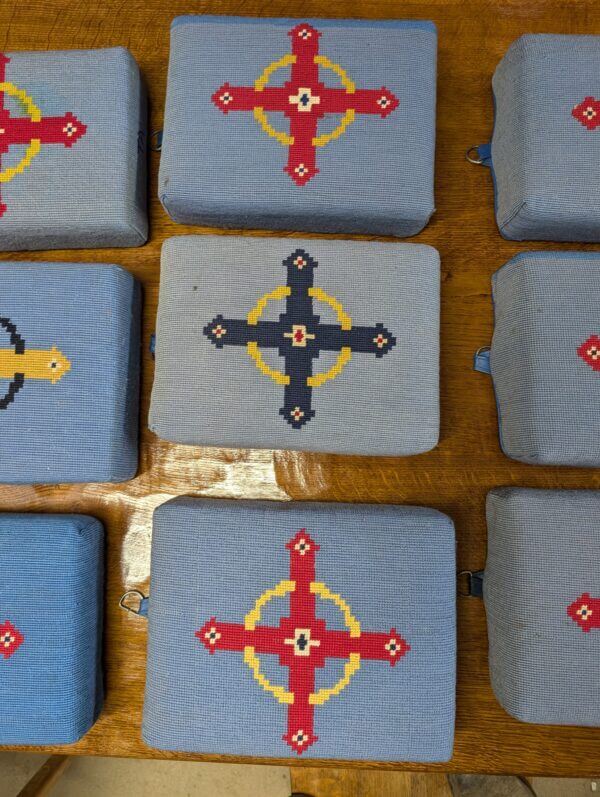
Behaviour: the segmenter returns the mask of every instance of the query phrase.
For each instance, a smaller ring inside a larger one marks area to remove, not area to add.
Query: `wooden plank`
[[[50,795],[66,770],[70,766],[71,758],[65,755],[52,755],[40,768],[18,794],[17,797],[46,797]]]
[[[146,748],[140,736],[145,668],[146,624],[116,608],[124,590],[148,587],[152,510],[174,495],[195,494],[421,504],[433,506],[453,516],[457,526],[459,568],[479,569],[485,562],[484,497],[489,488],[505,484],[545,487],[600,487],[600,470],[531,467],[510,461],[499,451],[494,401],[489,379],[471,370],[473,351],[489,342],[492,330],[490,275],[515,253],[532,247],[501,239],[494,223],[491,179],[488,171],[465,162],[466,148],[489,139],[492,123],[491,74],[511,41],[524,32],[600,33],[600,5],[592,0],[505,0],[502,4],[477,0],[406,0],[399,6],[395,0],[340,0],[334,5],[323,0],[209,0],[140,0],[75,3],[70,0],[5,0],[0,5],[0,50],[129,46],[142,68],[150,92],[151,130],[161,126],[167,73],[170,21],[176,14],[202,12],[295,16],[400,17],[434,19],[440,32],[436,177],[437,212],[429,226],[415,240],[436,246],[442,254],[442,434],[440,446],[430,454],[406,459],[332,456],[283,452],[250,452],[175,446],[155,438],[146,427],[153,366],[146,349],[156,313],[161,242],[170,235],[206,230],[177,226],[169,220],[156,199],[159,154],[151,154],[150,196],[151,240],[140,249],[11,253],[11,260],[68,260],[121,263],[143,281],[145,297],[141,467],[137,479],[119,485],[0,486],[0,511],[75,511],[93,514],[105,523],[108,535],[105,660],[107,689],[105,710],[93,730],[76,745],[52,750],[61,753],[180,758]],[[600,729],[524,725],[509,717],[496,703],[488,680],[485,617],[480,600],[459,599],[458,709],[455,754],[451,764],[434,767],[392,763],[380,767],[498,773],[598,776]],[[534,249],[600,249],[596,246],[535,244]],[[211,756],[209,760],[244,760]]]
[[[307,768],[290,767],[292,792],[304,793],[313,797],[453,797],[446,775],[404,772],[369,771],[355,769]]]

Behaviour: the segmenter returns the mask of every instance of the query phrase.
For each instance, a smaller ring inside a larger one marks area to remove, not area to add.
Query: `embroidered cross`
[[[4,623],[0,624],[0,655],[5,659],[10,658],[24,642],[24,637],[19,630],[12,625],[10,621],[6,620]]]
[[[600,101],[589,95],[580,103],[573,108],[571,112],[573,117],[589,130],[593,130],[600,125]]]
[[[43,117],[41,111],[25,91],[6,81],[6,65],[11,60],[0,52],[0,158],[7,153],[12,146],[26,146],[25,153],[17,165],[3,168],[0,172],[0,184],[8,182],[28,168],[35,156],[39,154],[42,144],[61,144],[68,149],[86,133],[87,127],[71,113],[53,117]],[[5,106],[5,96],[13,97],[25,109],[27,117],[13,117]],[[0,217],[6,212],[7,207],[0,198]]]
[[[26,379],[46,380],[55,385],[71,368],[71,363],[55,346],[48,350],[25,349],[25,342],[18,332],[16,327],[8,318],[0,317],[0,329],[8,333],[12,348],[4,349],[0,347],[0,380],[9,380],[9,385],[7,391],[0,399],[0,411],[8,408],[24,385]]]
[[[262,296],[244,320],[225,318],[218,314],[202,331],[219,350],[225,346],[244,346],[260,371],[284,388],[284,406],[278,411],[293,428],[300,429],[316,415],[312,405],[312,390],[337,377],[349,362],[353,353],[365,353],[381,358],[395,346],[396,338],[380,323],[370,326],[354,326],[339,301],[313,285],[314,272],[318,264],[304,249],[298,249],[282,262],[287,270],[287,283]],[[323,351],[338,352],[334,365],[327,372],[313,373],[313,363]],[[269,302],[286,299],[286,308],[277,321],[260,320]],[[285,371],[272,369],[262,358],[261,348],[275,349],[284,360]],[[322,323],[314,308],[314,300],[326,303],[336,314],[338,324]]]
[[[316,166],[316,150],[341,136],[355,119],[356,114],[376,115],[385,118],[398,107],[399,101],[393,93],[384,87],[377,89],[359,89],[340,66],[319,53],[319,37],[323,34],[311,26],[302,22],[288,32],[292,42],[292,52],[268,65],[253,86],[232,86],[226,82],[211,97],[214,104],[225,114],[234,111],[252,112],[264,132],[288,148],[288,161],[284,169],[297,186],[303,186],[320,171]],[[279,131],[272,127],[267,117],[268,112],[282,112],[289,121],[289,133]],[[318,135],[318,122],[329,114],[341,115],[341,120],[332,132]],[[319,68],[331,71],[341,80],[342,87],[327,87],[319,78]],[[290,67],[290,79],[281,86],[268,86],[272,74],[285,67]]]
[[[217,650],[243,653],[243,658],[258,684],[280,703],[287,706],[287,730],[282,738],[296,753],[301,754],[319,739],[314,733],[314,709],[341,693],[360,669],[362,659],[389,662],[392,666],[411,650],[409,644],[392,628],[389,633],[363,631],[347,602],[338,594],[331,592],[324,583],[316,581],[316,552],[321,548],[302,528],[285,546],[290,552],[290,579],[283,580],[260,596],[245,617],[243,624],[223,622],[210,618],[195,635],[212,655]],[[289,596],[289,615],[281,617],[278,626],[260,625],[262,609],[274,598]],[[332,602],[342,613],[346,630],[331,630],[316,614],[316,598]],[[263,673],[259,654],[277,656],[280,666],[288,668],[288,682],[285,686],[271,683]],[[344,661],[343,674],[332,687],[315,688],[315,670],[325,668],[328,659]]]
[[[588,632],[593,628],[600,628],[600,598],[592,598],[586,591],[580,597],[567,607],[567,615],[576,623],[577,623],[584,632]]]

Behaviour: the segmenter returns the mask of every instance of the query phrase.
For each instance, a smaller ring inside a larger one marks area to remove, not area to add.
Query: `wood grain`
[[[578,248],[570,245],[525,245],[502,240],[495,227],[490,172],[465,162],[466,148],[489,139],[492,121],[490,79],[495,66],[511,41],[523,32],[600,33],[600,6],[595,2],[508,0],[497,4],[480,0],[434,0],[427,2],[376,0],[326,2],[322,0],[224,0],[217,2],[134,0],[89,3],[84,0],[4,0],[0,5],[0,50],[82,48],[122,45],[129,47],[142,67],[151,99],[151,130],[161,126],[167,71],[170,21],[176,14],[197,12],[302,17],[330,16],[432,18],[439,28],[438,108],[436,170],[437,211],[430,225],[416,240],[436,246],[442,255],[442,439],[436,451],[407,459],[324,456],[310,454],[202,449],[168,444],[155,438],[146,427],[153,366],[147,354],[144,360],[140,475],[122,485],[0,486],[0,511],[74,511],[94,514],[105,523],[108,536],[105,660],[107,691],[105,709],[95,728],[79,743],[53,752],[144,757],[195,758],[163,754],[145,747],[140,737],[145,664],[146,625],[116,607],[124,589],[147,587],[152,510],[173,495],[188,494],[422,504],[450,513],[457,526],[459,568],[480,569],[485,561],[484,497],[489,488],[505,484],[551,487],[600,487],[600,471],[526,466],[506,459],[499,450],[494,402],[489,379],[471,370],[473,351],[489,341],[492,329],[490,275],[516,252],[531,248]],[[600,774],[600,730],[524,725],[509,717],[494,700],[487,673],[487,644],[483,606],[479,600],[460,598],[459,607],[458,704],[455,755],[450,764],[431,767],[391,762],[380,768],[592,776]],[[142,280],[145,292],[144,335],[147,343],[156,313],[160,247],[166,237],[184,232],[203,232],[201,228],[182,228],[169,220],[156,199],[158,155],[152,152],[150,186],[151,239],[144,248],[125,250],[37,252],[7,255],[14,260],[66,260],[120,263]]]
[[[452,792],[445,774],[374,771],[339,769],[327,769],[307,767],[292,767],[291,772],[291,780],[292,792],[300,792],[315,797],[452,797]]]

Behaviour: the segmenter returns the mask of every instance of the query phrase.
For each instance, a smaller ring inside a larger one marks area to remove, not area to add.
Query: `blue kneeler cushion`
[[[156,365],[149,424],[158,436],[178,443],[246,448],[275,448],[356,454],[405,455],[424,452],[437,445],[439,426],[439,255],[435,249],[424,245],[203,235],[172,238],[163,244],[156,342]]]
[[[409,236],[421,231],[434,211],[433,197],[437,32],[432,22],[416,21],[250,18],[226,16],[185,16],[174,19],[171,31],[171,45],[159,185],[160,199],[172,219],[183,224]]]
[[[137,469],[141,291],[135,279],[118,266],[44,263],[0,263],[0,482],[21,483],[96,482],[123,481],[133,477]]]
[[[497,400],[501,447],[507,456],[529,464],[600,467],[600,430],[597,423],[597,401],[600,378],[600,330],[598,326],[598,308],[600,301],[600,254],[595,252],[524,252],[514,257],[493,276],[492,284],[495,315],[495,325],[491,349],[490,366]]]
[[[146,192],[146,102],[138,66],[127,49],[117,48],[86,50],[0,53],[0,250],[122,247],[143,245],[147,237]]]
[[[74,515],[0,514],[0,681],[2,688],[2,711],[0,715],[0,745],[54,745],[74,743],[84,735],[94,723],[101,709],[103,697],[101,658],[103,590],[103,528],[99,521],[88,516]]]
[[[492,167],[496,193],[496,218],[501,234],[507,239],[600,242],[600,197],[597,190],[600,178],[600,36],[574,35],[527,34],[513,42],[497,68],[493,78],[495,105],[495,119],[490,158],[488,152],[481,153],[484,162]]]
[[[452,756],[455,703],[455,549],[453,521],[435,510],[411,507],[211,500],[179,498],[161,505],[154,514],[147,677],[142,736],[149,746],[170,751],[289,758],[432,762],[448,760]]]
[[[600,490],[550,490],[515,488],[499,488],[490,492],[487,500],[488,554],[483,583],[488,628],[490,677],[495,694],[505,710],[521,721],[539,724],[600,726],[600,683],[598,677],[598,662],[600,655]]]

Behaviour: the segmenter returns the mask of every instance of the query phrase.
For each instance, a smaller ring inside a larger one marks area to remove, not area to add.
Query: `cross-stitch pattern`
[[[25,153],[17,165],[0,169],[0,184],[7,183],[26,170],[41,150],[42,144],[62,144],[68,149],[87,132],[87,127],[70,112],[58,117],[43,117],[40,109],[26,92],[6,80],[6,66],[11,60],[4,54],[0,52],[0,157],[8,152],[11,146],[26,146]],[[5,106],[5,96],[13,97],[26,109],[27,117],[13,117]],[[0,199],[0,218],[6,211],[8,206]]]
[[[592,598],[589,593],[585,592],[567,607],[567,615],[576,623],[577,623],[584,632],[589,632],[593,628],[600,628],[600,598]]]
[[[0,624],[0,654],[5,659],[9,659],[18,649],[24,643],[24,637],[20,631],[7,619],[4,623]]]
[[[242,623],[221,622],[212,616],[195,635],[212,655],[218,650],[242,653],[244,662],[250,669],[257,684],[287,708],[287,732],[281,737],[296,753],[301,754],[319,740],[314,731],[314,708],[341,694],[359,670],[363,659],[386,661],[393,666],[410,651],[410,646],[393,627],[388,633],[363,631],[360,623],[343,597],[330,591],[326,584],[316,581],[316,554],[321,546],[303,528],[285,545],[290,553],[290,576],[260,595]],[[289,596],[289,616],[281,618],[278,627],[259,625],[262,610],[272,599]],[[277,655],[281,666],[289,668],[288,686],[271,683],[263,673],[259,654]],[[315,669],[326,667],[327,659],[345,660],[343,674],[332,686],[315,689]],[[342,614],[346,631],[328,629],[325,622],[316,615],[316,598],[332,602]]]
[[[352,357],[353,353],[373,354],[379,359],[396,345],[396,339],[380,322],[371,327],[355,326],[339,301],[314,285],[314,272],[319,264],[304,249],[297,249],[282,262],[287,270],[287,284],[279,286],[261,297],[245,319],[229,319],[220,314],[204,327],[203,332],[219,350],[227,345],[244,346],[260,371],[284,388],[284,406],[278,411],[294,429],[300,429],[316,415],[312,406],[312,390],[339,376]],[[323,351],[339,352],[334,365],[325,372],[313,373],[313,362]],[[260,319],[270,301],[285,300],[287,309],[279,317],[279,321],[264,321]],[[263,360],[260,348],[276,349],[285,362],[285,371],[273,369]],[[314,301],[325,303],[333,310],[337,318],[337,324],[322,323],[314,310]]]
[[[26,350],[24,340],[19,334],[15,325],[7,317],[0,317],[0,331],[4,330],[8,334],[12,348],[0,348],[0,380],[9,380],[8,389],[0,399],[0,410],[5,410],[15,401],[15,397],[23,387],[27,379],[46,380],[55,385],[71,368],[71,362],[54,346],[49,350],[30,349]]]
[[[593,130],[600,125],[600,101],[589,95],[580,103],[573,108],[571,112],[573,117],[589,130]]]
[[[234,111],[251,112],[263,131],[288,149],[288,160],[284,170],[297,186],[303,186],[319,172],[316,163],[316,151],[343,135],[355,119],[356,114],[378,115],[382,118],[389,116],[399,105],[399,99],[383,86],[378,89],[358,89],[340,65],[319,54],[319,39],[323,34],[308,24],[302,23],[287,32],[292,41],[292,52],[269,64],[252,86],[231,86],[227,81],[211,97],[214,104],[225,114]],[[329,114],[341,115],[340,123],[331,132],[318,135],[318,122]],[[267,116],[267,112],[282,112],[289,121],[289,133],[274,129]],[[270,86],[269,82],[277,70],[290,67],[290,79],[281,86]],[[327,86],[320,78],[320,68],[333,72],[340,79],[341,87]]]
[[[592,335],[578,347],[577,352],[578,356],[591,367],[594,371],[600,371],[600,339],[597,335]]]

